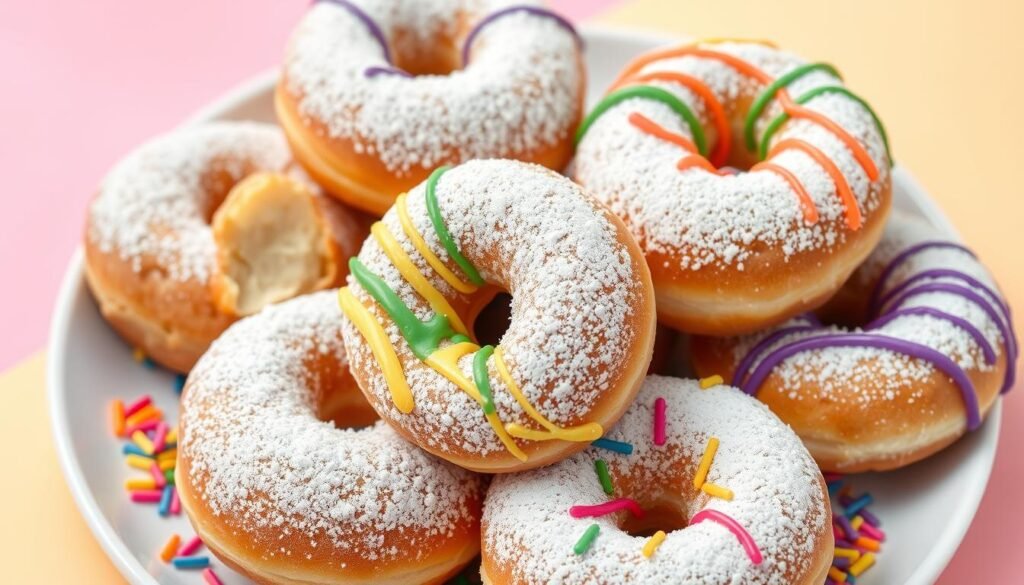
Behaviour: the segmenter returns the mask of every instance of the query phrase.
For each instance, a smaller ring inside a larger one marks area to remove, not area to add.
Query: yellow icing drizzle
[[[343,312],[353,323],[367,342],[382,371],[393,401],[400,412],[407,414],[413,411],[415,405],[412,393],[395,350],[383,328],[366,308],[356,298],[346,286],[339,290],[339,303]]]
[[[434,311],[447,317],[453,328],[459,333],[469,336],[469,332],[457,314],[445,298],[421,273],[385,225],[381,222],[375,222],[370,231],[382,249],[403,277],[428,303]]]
[[[403,230],[416,249],[430,265],[448,284],[461,293],[468,294],[475,292],[478,288],[472,284],[463,281],[445,265],[443,261],[434,254],[414,225],[408,213],[406,205],[406,194],[402,193],[396,200],[396,208]]]
[[[458,365],[458,360],[462,357],[481,349],[476,344],[469,342],[462,342],[434,351],[424,362],[441,374],[465,392],[479,404],[483,405],[484,399],[471,379],[464,375]],[[525,461],[529,458],[516,444],[504,427],[496,412],[485,414],[486,419],[508,451],[520,461]]]
[[[757,44],[772,48],[778,48],[778,45],[773,41],[762,39],[749,39],[734,37],[713,37],[698,40],[695,44],[711,44],[734,43],[746,43]]]
[[[590,442],[602,437],[603,429],[599,423],[588,423],[580,426],[568,428],[561,428],[549,421],[535,409],[515,383],[504,361],[502,349],[498,346],[495,350],[493,355],[497,369],[508,390],[531,419],[546,430],[536,430],[527,428],[517,423],[510,423],[505,427],[509,434],[515,437],[528,440],[541,441],[556,439],[574,442]]]

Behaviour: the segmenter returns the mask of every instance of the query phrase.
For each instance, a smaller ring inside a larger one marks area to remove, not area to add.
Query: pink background
[[[5,333],[0,339],[0,372],[44,348],[50,310],[61,275],[80,237],[84,210],[93,188],[113,162],[141,141],[172,126],[237,83],[276,64],[289,31],[307,5],[304,1],[252,0],[245,2],[186,0],[163,2],[113,0],[21,2],[0,2],[0,69],[5,77],[0,108],[0,162],[9,182],[0,200],[0,274],[6,275],[0,318]],[[999,505],[1015,502],[1017,480],[1024,477],[1024,463],[1007,448],[1024,440],[1024,432],[1013,423],[1024,416],[1024,401],[1013,395],[1006,403],[1003,443],[990,486],[973,527],[940,583],[951,584],[972,581],[1019,582],[1018,572],[1008,561],[1015,552],[1013,540],[1005,537],[1024,521],[1024,508]],[[583,19],[623,0],[550,2],[569,17]]]

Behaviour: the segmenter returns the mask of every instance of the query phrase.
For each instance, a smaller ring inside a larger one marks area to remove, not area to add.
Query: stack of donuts
[[[1018,351],[1009,309],[992,276],[969,249],[921,219],[893,209],[892,159],[883,125],[866,101],[847,88],[835,66],[805,60],[765,42],[722,40],[682,43],[635,57],[588,112],[584,112],[583,44],[570,22],[542,6],[495,0],[325,0],[312,4],[290,40],[274,99],[280,125],[224,122],[178,130],[140,147],[109,172],[89,210],[85,240],[88,282],[104,317],[128,342],[167,368],[188,373],[181,404],[176,487],[197,534],[223,563],[260,584],[441,583],[458,575],[489,584],[565,583],[816,584],[847,578],[832,562],[836,538],[825,475],[899,468],[930,456],[979,426],[999,396],[1011,388]]]

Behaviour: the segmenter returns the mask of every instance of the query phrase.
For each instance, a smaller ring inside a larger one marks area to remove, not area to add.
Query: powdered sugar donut
[[[226,564],[260,583],[440,583],[457,571],[479,550],[479,516],[483,490],[481,479],[414,448],[376,418],[350,376],[342,341],[335,292],[320,292],[275,305],[230,327],[211,347],[189,376],[183,395],[176,481],[183,506],[202,541]]]
[[[632,449],[629,455],[592,447],[557,464],[527,473],[495,477],[485,500],[481,572],[485,583],[513,585],[539,583],[583,584],[672,583],[691,585],[820,585],[832,561],[833,540],[829,502],[824,480],[798,437],[761,404],[724,385],[703,389],[698,382],[650,375],[632,407],[609,434],[608,438]],[[599,481],[602,469],[608,477]]]
[[[825,470],[845,472],[896,468],[927,457],[978,426],[1000,393],[1011,388],[1018,352],[1009,309],[988,272],[970,251],[921,220],[894,214],[877,249],[828,308],[828,314],[841,315],[845,323],[863,324],[855,328],[823,325],[809,315],[755,335],[726,339],[697,338],[693,343],[694,362],[701,375],[721,374],[732,378],[733,384],[756,396],[793,427]]]
[[[159,363],[176,370],[187,371],[212,340],[239,316],[254,313],[263,305],[338,284],[346,272],[344,261],[356,251],[365,233],[364,221],[332,200],[324,198],[293,164],[281,131],[267,124],[219,123],[179,130],[152,140],[123,159],[106,177],[89,209],[85,238],[86,277],[104,316],[120,334]]]
[[[575,162],[575,179],[625,220],[644,251],[656,286],[659,320],[684,331],[715,335],[751,332],[814,308],[829,298],[879,241],[891,200],[890,160],[882,126],[865,102],[843,86],[835,69],[824,63],[810,63],[763,43],[705,42],[661,50],[639,57],[624,70],[610,91],[581,125]]]
[[[357,259],[350,263],[349,287],[341,289],[340,300],[345,317],[343,329],[354,376],[378,413],[408,439],[432,453],[470,469],[492,472],[513,471],[547,464],[583,448],[622,415],[639,388],[651,358],[655,328],[653,293],[644,259],[621,222],[564,177],[537,165],[511,161],[472,161],[449,170],[442,168],[404,197],[373,228]],[[500,289],[512,294],[510,324],[496,347],[475,343],[473,323],[479,311]]]
[[[346,202],[379,215],[391,206],[396,196],[424,180],[437,167],[476,158],[513,158],[562,169],[572,155],[572,136],[582,114],[584,77],[579,38],[567,20],[530,2],[516,4],[507,0],[440,0],[416,1],[322,0],[312,6],[292,36],[275,98],[278,115],[299,161],[326,189]]]

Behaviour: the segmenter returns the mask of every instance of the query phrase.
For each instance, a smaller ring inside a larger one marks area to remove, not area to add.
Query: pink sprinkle
[[[167,424],[161,421],[157,425],[155,429],[155,433],[152,441],[154,445],[154,453],[158,453],[164,450],[166,446],[166,436],[169,430],[169,428]]]
[[[169,510],[171,515],[180,515],[181,509],[180,496],[175,486],[172,490],[172,498]]]
[[[131,501],[138,503],[159,503],[162,495],[162,490],[156,489],[158,490],[136,490],[131,492],[130,495]]]
[[[155,429],[159,423],[156,419],[152,419],[129,427],[125,429],[126,436],[130,436],[137,430],[147,432]]]
[[[654,407],[654,428],[653,433],[655,445],[660,446],[664,445],[666,441],[666,414],[667,404],[664,398],[659,397],[655,400]]]
[[[203,544],[202,540],[197,536],[195,536],[179,550],[177,556],[189,556],[195,553]]]
[[[836,540],[840,540],[845,538],[845,536],[839,528],[834,522],[832,527],[834,538]]]
[[[729,516],[717,510],[705,508],[693,516],[688,524],[692,525],[697,524],[706,520],[709,520],[723,526],[733,534],[739,541],[741,545],[754,565],[760,565],[763,560],[762,554],[750,534],[735,520]]]
[[[879,529],[871,525],[864,521],[859,529],[860,532],[869,537],[880,542],[885,540],[885,533]]]
[[[637,502],[629,498],[621,498],[601,504],[593,505],[580,505],[572,506],[569,511],[570,515],[575,518],[596,517],[603,516],[624,509],[628,509],[636,518],[642,518],[644,513]]]
[[[145,395],[125,407],[125,417],[130,416],[145,407],[151,404],[152,400],[150,395]]]
[[[156,461],[151,462],[150,471],[152,477],[153,477],[155,484],[156,488],[162,489],[166,484],[166,479],[163,472]]]
[[[210,567],[203,570],[202,575],[205,582],[209,585],[223,585],[222,582],[213,571]]]

